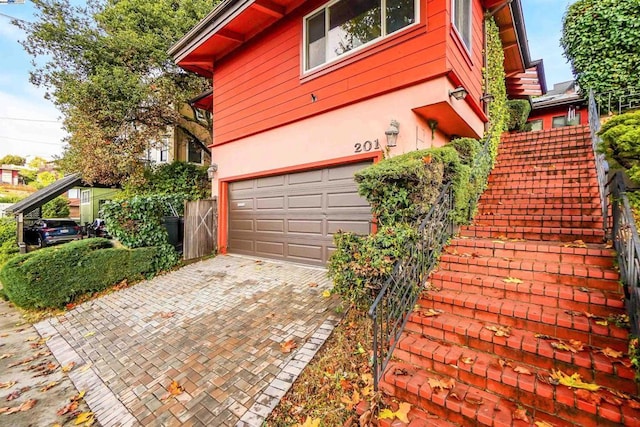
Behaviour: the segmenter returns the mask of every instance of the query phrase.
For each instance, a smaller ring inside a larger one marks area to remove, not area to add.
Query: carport
[[[5,212],[11,213],[16,217],[17,227],[17,236],[18,244],[21,253],[26,252],[26,245],[24,241],[24,225],[25,219],[36,219],[40,217],[41,207],[45,204],[74,187],[81,185],[82,181],[81,177],[79,173],[75,173],[66,176],[56,181],[48,186],[37,191],[24,199],[5,209]]]

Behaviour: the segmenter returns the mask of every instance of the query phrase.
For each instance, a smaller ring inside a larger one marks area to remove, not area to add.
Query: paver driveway
[[[63,316],[35,324],[41,335],[52,337],[47,343],[60,363],[76,362],[76,368],[69,374],[79,390],[86,390],[86,400],[103,426],[134,425],[154,425],[259,426],[330,333],[337,319],[335,298],[323,298],[322,292],[330,287],[325,269],[232,256],[218,256],[79,306]],[[185,393],[166,399],[167,388],[174,379],[184,388]],[[298,343],[298,349],[290,354],[283,354],[279,343],[292,338]]]

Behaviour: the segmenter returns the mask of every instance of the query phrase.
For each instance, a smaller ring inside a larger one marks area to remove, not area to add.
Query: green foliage
[[[41,189],[50,185],[62,177],[62,173],[56,172],[45,171],[36,174],[33,182],[30,184],[37,189]]]
[[[635,370],[635,378],[637,382],[640,382],[640,342],[638,337],[631,336],[630,338],[628,350],[628,355],[632,366]]]
[[[602,127],[600,131],[600,135],[604,144],[604,150],[608,160],[614,162],[625,169],[630,179],[639,184],[640,184],[640,110],[615,116],[608,120]]]
[[[509,131],[526,131],[526,126],[527,120],[531,111],[531,105],[529,101],[520,99],[516,99],[514,100],[508,100],[507,103],[509,114],[507,126]]]
[[[25,198],[17,195],[3,195],[1,196],[0,197],[0,203],[15,203]]]
[[[487,40],[487,67],[485,71],[487,82],[487,92],[493,96],[493,100],[488,104],[488,113],[490,124],[489,130],[486,136],[490,137],[490,147],[493,159],[495,160],[502,133],[506,131],[509,117],[509,113],[507,105],[507,96],[505,83],[506,79],[504,68],[504,49],[499,34],[499,30],[493,18],[486,20]]]
[[[392,271],[396,260],[403,257],[407,254],[407,244],[416,239],[416,229],[406,224],[400,224],[393,226],[382,226],[375,235],[361,236],[351,233],[338,233],[333,236],[336,250],[330,259],[329,268],[329,276],[334,282],[333,292],[339,294],[344,299],[360,309],[367,309]]]
[[[148,168],[145,172],[145,179],[143,184],[137,185],[128,185],[125,189],[125,196],[148,194],[168,195],[183,194],[187,200],[196,200],[210,197],[211,189],[211,184],[208,178],[206,167],[200,166],[190,163],[179,161]]]
[[[179,214],[183,211],[185,195],[150,195],[148,196],[136,196],[123,200],[105,203],[102,208],[102,214],[107,228],[113,237],[129,248],[137,248],[154,246],[158,247],[156,265],[159,270],[169,269],[177,264],[180,256],[168,242],[168,234],[162,223],[163,216],[173,216],[172,206]]]
[[[4,218],[0,218],[0,266],[19,252],[19,249],[17,245],[17,224],[14,218],[10,217],[6,217]]]
[[[26,161],[27,160],[23,157],[16,155],[12,155],[8,154],[10,155],[5,155],[4,157],[0,158],[0,165],[13,165],[24,166]]]
[[[23,45],[27,53],[38,59],[30,81],[47,90],[47,96],[52,99],[65,117],[65,126],[70,135],[61,165],[66,172],[81,172],[85,181],[111,185],[141,178],[143,169],[140,161],[151,141],[161,141],[169,126],[179,130],[186,136],[206,146],[211,142],[211,127],[195,120],[189,107],[182,111],[188,100],[210,87],[210,81],[180,71],[166,51],[210,12],[217,2],[206,0],[129,0],[88,2],[83,4],[66,0],[32,0],[36,13],[34,22],[12,21],[26,32]]]
[[[70,212],[68,199],[62,196],[58,196],[58,197],[48,202],[42,206],[42,218],[63,218],[68,217]]]
[[[640,85],[638,79],[638,71],[640,67],[640,29],[637,18],[640,14],[640,2],[636,0],[621,1],[617,0],[579,0],[569,6],[563,20],[563,31],[561,42],[565,57],[569,60],[580,87],[584,89],[593,89],[596,94],[612,93],[614,99],[626,92],[638,92]]]
[[[81,240],[58,246],[46,248],[12,258],[0,271],[0,277],[6,294],[13,303],[24,308],[38,308],[61,307],[70,302],[78,296],[87,293],[100,291],[123,280],[133,280],[156,273],[157,248],[151,247],[131,250],[122,248],[111,248],[112,244],[105,238]]]

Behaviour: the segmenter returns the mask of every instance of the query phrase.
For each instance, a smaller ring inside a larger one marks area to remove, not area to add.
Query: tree
[[[48,202],[42,206],[42,217],[47,218],[63,218],[68,217],[70,212],[68,199],[62,196],[60,196]]]
[[[640,14],[640,0],[578,0],[569,7],[563,19],[563,31],[561,42],[565,56],[569,61],[581,89],[593,89],[596,94],[612,94],[614,99],[631,90],[637,92],[640,88],[638,73],[640,66],[640,26],[637,21]]]
[[[6,164],[7,165],[13,165],[24,166],[26,161],[27,160],[23,157],[16,155],[12,155],[8,154],[10,155],[6,155],[0,159],[0,164],[2,165]]]
[[[26,31],[27,36],[23,43],[25,50],[36,58],[47,58],[31,72],[31,82],[47,89],[47,96],[52,99],[65,116],[64,124],[70,136],[60,165],[65,172],[81,172],[84,180],[90,183],[116,184],[126,180],[141,178],[143,166],[139,160],[147,148],[171,127],[177,128],[205,148],[211,143],[211,124],[199,122],[190,114],[182,114],[183,107],[189,99],[210,87],[210,82],[178,69],[166,51],[212,9],[212,2],[205,0],[90,0],[86,6],[72,6],[68,0],[33,0],[37,11],[35,23],[13,22]]]

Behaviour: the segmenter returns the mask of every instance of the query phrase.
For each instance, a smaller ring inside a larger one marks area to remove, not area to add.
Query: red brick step
[[[508,239],[517,239],[534,240],[551,241],[572,242],[577,240],[581,240],[588,243],[599,243],[604,241],[604,231],[599,229],[572,228],[574,229],[543,227],[529,227],[519,226],[515,227],[495,226],[463,226],[460,230],[460,236],[484,238],[498,238],[504,236]]]

